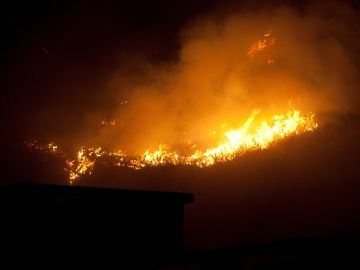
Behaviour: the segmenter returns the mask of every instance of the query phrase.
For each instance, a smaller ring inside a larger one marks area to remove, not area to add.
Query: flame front
[[[196,149],[192,154],[188,155],[182,154],[171,150],[170,147],[164,144],[159,145],[156,150],[146,150],[143,155],[133,158],[128,157],[120,151],[116,152],[108,152],[99,147],[98,148],[80,149],[75,160],[68,162],[71,182],[85,174],[91,174],[94,165],[97,158],[108,156],[113,158],[114,165],[126,167],[134,169],[140,169],[146,167],[166,165],[189,165],[201,167],[207,167],[219,163],[229,161],[247,152],[262,149],[266,149],[278,141],[290,136],[314,131],[318,126],[314,118],[314,114],[310,114],[305,116],[301,115],[300,111],[295,110],[291,110],[284,114],[274,115],[269,120],[255,121],[261,111],[257,108],[246,121],[237,128],[224,131],[221,135],[220,143],[216,146],[208,149],[202,150]]]
[[[213,130],[212,134],[216,136],[216,140],[203,149],[194,144],[188,140],[188,145],[184,145],[183,149],[188,149],[189,144],[192,150],[175,149],[170,145],[163,143],[154,148],[150,146],[142,155],[135,157],[129,157],[120,150],[115,152],[107,151],[100,147],[82,148],[77,152],[76,158],[68,158],[67,155],[63,154],[69,174],[70,183],[77,179],[83,175],[92,173],[95,164],[98,159],[104,160],[111,165],[116,166],[125,167],[137,170],[146,167],[169,165],[185,165],[196,166],[201,168],[232,160],[247,152],[262,149],[266,149],[275,143],[287,137],[313,131],[318,127],[314,114],[303,115],[297,110],[290,110],[283,114],[273,115],[266,119],[261,116],[261,109],[255,109],[247,119],[237,126],[225,129],[229,125],[223,124],[221,130]],[[274,46],[277,40],[271,30],[250,46],[247,52],[247,56],[251,60],[255,60],[256,57]],[[36,143],[27,143],[28,148],[37,150],[46,151],[51,153],[60,152],[55,144],[51,143],[46,146],[41,146]],[[116,124],[115,120],[108,121],[104,120],[100,123],[104,126],[113,126]],[[267,64],[273,64],[274,60],[270,54],[266,54],[265,59]],[[127,101],[121,101],[121,104],[127,104]],[[262,62],[265,58],[259,58]]]

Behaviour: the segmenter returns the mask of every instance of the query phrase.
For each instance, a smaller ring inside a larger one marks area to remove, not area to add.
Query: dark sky
[[[13,1],[4,5],[1,10],[1,83],[2,115],[6,117],[2,122],[7,128],[8,134],[7,139],[21,139],[25,136],[40,136],[45,140],[71,131],[76,133],[85,111],[97,111],[110,104],[113,97],[103,88],[100,94],[98,88],[108,76],[121,62],[121,57],[133,54],[143,54],[153,61],[162,61],[176,57],[176,51],[178,46],[177,37],[179,31],[186,21],[196,15],[209,9],[212,5],[211,1],[198,1],[186,4],[181,1],[96,1],[58,1],[25,3]],[[46,133],[41,135],[40,129]],[[46,118],[44,111],[49,114]]]
[[[311,1],[271,1],[136,1],[33,1],[26,3],[19,1],[9,1],[1,7],[0,40],[0,92],[2,165],[6,174],[18,173],[10,179],[24,178],[42,182],[62,183],[64,172],[56,173],[60,165],[41,156],[12,154],[12,146],[26,140],[55,141],[67,148],[77,147],[79,134],[86,130],[86,136],[91,136],[89,115],[110,115],[117,105],[118,93],[107,84],[110,75],[121,67],[137,73],[130,60],[146,58],[151,63],[158,64],[176,62],[181,44],[179,34],[183,28],[198,18],[211,15],[221,17],[234,10],[255,10],[262,6],[291,5],[301,15]],[[203,170],[191,168],[154,168],[138,172],[99,168],[98,173],[80,183],[86,185],[158,189],[191,192],[195,193],[195,204],[186,211],[187,246],[191,248],[217,247],[255,241],[312,235],[359,235],[360,217],[360,172],[359,168],[360,136],[359,111],[353,110],[343,114],[335,113],[322,116],[328,120],[317,132],[300,138],[293,138],[268,151],[253,153],[232,163]],[[353,39],[354,44],[359,44],[359,36],[348,34],[345,41]],[[357,1],[346,1],[352,10],[358,10]],[[359,67],[358,55],[353,58],[354,66]]]

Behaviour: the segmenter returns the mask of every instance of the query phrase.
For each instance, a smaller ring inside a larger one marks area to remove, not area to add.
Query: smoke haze
[[[112,150],[122,149],[126,154],[139,155],[149,148],[155,149],[160,144],[166,144],[176,148],[189,142],[205,147],[217,143],[211,132],[217,130],[225,123],[229,125],[241,124],[256,108],[262,109],[264,116],[279,113],[295,108],[305,112],[314,112],[320,116],[332,113],[340,113],[344,114],[357,112],[358,97],[357,86],[357,57],[358,41],[353,39],[358,31],[356,27],[357,13],[344,4],[334,3],[333,7],[320,5],[309,6],[302,12],[287,6],[273,8],[263,7],[253,11],[240,11],[225,15],[217,16],[209,14],[190,22],[180,35],[181,46],[176,59],[169,63],[153,64],[145,59],[137,57],[122,60],[124,67],[113,76],[109,87],[119,94],[118,99],[120,104],[111,117],[116,122],[115,126],[107,126],[87,142],[88,145],[104,145]],[[267,33],[271,33],[275,40],[274,46],[259,52],[253,57],[249,57],[248,52],[250,47]]]
[[[187,147],[196,144],[200,149],[215,145],[219,138],[212,132],[221,130],[223,124],[233,128],[242,123],[256,107],[262,110],[260,118],[294,109],[316,113],[320,128],[313,133],[290,138],[269,149],[250,153],[230,162],[203,169],[186,166],[164,166],[137,171],[95,163],[94,174],[80,179],[78,185],[182,191],[195,193],[195,203],[186,208],[186,243],[188,248],[206,248],[227,246],[247,242],[311,235],[360,235],[359,191],[360,113],[359,75],[360,24],[358,4],[354,1],[276,1],[194,1],[163,1],[140,5],[135,0],[125,4],[89,4],[41,6],[49,12],[42,16],[41,7],[30,15],[9,16],[9,41],[1,43],[4,60],[1,78],[2,145],[37,139],[46,143],[53,141],[63,150],[73,154],[82,146],[101,146],[109,150],[122,150],[129,155],[137,155],[164,142],[175,150],[188,151]],[[68,179],[60,164],[41,157],[4,151],[0,161],[9,180],[55,183],[67,183]],[[250,47],[269,32],[276,39],[274,45],[249,57],[248,52]],[[28,18],[34,24],[26,28]]]

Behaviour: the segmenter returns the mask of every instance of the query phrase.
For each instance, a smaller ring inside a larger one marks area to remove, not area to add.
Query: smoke
[[[359,47],[357,23],[358,19],[358,11],[346,4],[339,2],[323,4],[319,3],[307,6],[301,11],[293,7],[282,5],[275,7],[261,6],[251,11],[247,10],[233,11],[224,15],[207,14],[190,22],[179,36],[181,46],[176,59],[170,62],[153,63],[145,58],[137,55],[123,59],[123,63],[118,71],[114,73],[109,86],[112,92],[118,92],[118,107],[110,118],[117,125],[107,125],[95,136],[89,140],[88,145],[101,145],[114,150],[121,150],[130,155],[142,154],[149,147],[154,149],[160,144],[167,144],[174,148],[189,144],[195,144],[199,147],[207,147],[217,142],[212,130],[217,130],[224,124],[231,126],[242,123],[256,107],[261,109],[264,115],[279,113],[294,108],[324,116],[335,113],[357,113],[359,97],[357,90],[357,74],[359,62],[356,52]],[[275,39],[274,45],[257,53],[252,58],[248,54],[249,48],[268,33]]]
[[[317,114],[320,126],[315,133],[292,138],[266,151],[254,152],[228,163],[201,169],[187,166],[146,168],[138,171],[95,163],[94,174],[79,180],[78,184],[98,186],[183,191],[195,193],[195,204],[186,209],[187,244],[192,247],[217,247],[249,241],[322,233],[346,232],[359,234],[359,170],[358,166],[360,97],[358,87],[360,37],[358,8],[341,1],[320,1],[296,7],[289,5],[245,5],[234,9],[226,7],[193,19],[179,34],[179,51],[171,60],[155,59],[144,52],[166,47],[168,45],[156,46],[142,38],[139,53],[124,52],[117,58],[112,47],[111,58],[120,59],[118,68],[106,68],[107,61],[94,61],[96,68],[89,73],[79,62],[87,60],[92,54],[91,49],[79,59],[78,52],[87,52],[83,48],[92,42],[84,41],[66,58],[73,45],[69,40],[78,36],[73,27],[65,28],[63,40],[54,38],[57,32],[49,37],[61,48],[67,43],[66,51],[56,57],[56,46],[50,47],[47,55],[42,58],[43,68],[23,58],[13,66],[25,66],[26,79],[16,73],[9,77],[10,84],[18,86],[15,81],[24,82],[18,88],[31,93],[24,97],[32,97],[35,91],[28,91],[27,85],[40,89],[34,98],[13,107],[12,98],[6,99],[6,114],[13,123],[11,116],[18,113],[21,120],[12,126],[9,137],[35,130],[34,134],[50,134],[54,138],[61,137],[64,145],[102,146],[108,150],[122,150],[129,155],[141,154],[148,148],[164,143],[175,149],[185,151],[183,146],[197,144],[199,148],[213,145],[217,138],[212,132],[223,125],[236,126],[246,119],[255,108],[262,109],[264,117],[293,108]],[[14,174],[16,179],[34,181],[68,181],[61,165],[46,166],[41,158],[24,157],[20,164],[15,162],[5,154],[2,162],[6,168],[4,174]],[[276,40],[274,45],[250,58],[248,52],[251,46],[270,32]],[[44,75],[49,63],[60,66],[62,58],[73,59],[53,72],[53,77]],[[46,105],[38,111],[22,108],[21,104],[35,104],[42,96]],[[89,18],[83,28],[93,30],[87,23],[98,21]],[[33,64],[42,72],[30,73]],[[61,171],[61,177],[52,176],[55,171]],[[151,51],[150,55],[162,55]],[[18,123],[25,123],[25,129]]]
[[[269,150],[251,153],[231,162],[201,169],[183,166],[146,168],[136,172],[125,169],[94,168],[94,176],[78,182],[85,185],[106,186],[191,192],[195,194],[195,203],[186,207],[186,247],[192,249],[200,249],[233,245],[241,243],[293,237],[359,235],[359,185],[358,154],[360,150],[359,138],[359,99],[358,84],[359,60],[358,51],[360,47],[358,10],[350,5],[337,1],[324,3],[320,1],[297,8],[287,5],[270,6],[265,5],[205,15],[190,22],[180,35],[181,46],[176,58],[169,63],[154,63],[138,56],[124,59],[124,66],[114,74],[109,87],[119,92],[120,105],[112,117],[116,122],[116,126],[106,126],[94,140],[96,144],[124,150],[128,154],[140,155],[148,147],[155,147],[162,142],[179,149],[189,141],[202,147],[213,144],[212,131],[225,123],[234,126],[248,117],[254,108],[260,108],[265,116],[286,111],[291,108],[316,113],[321,127],[314,133],[290,139]],[[248,54],[249,48],[269,32],[276,40],[274,45],[251,58]]]

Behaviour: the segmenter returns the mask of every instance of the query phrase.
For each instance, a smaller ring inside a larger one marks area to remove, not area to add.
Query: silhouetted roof
[[[159,191],[145,190],[123,189],[108,188],[88,187],[83,186],[61,185],[44,184],[22,183],[13,184],[7,185],[8,188],[15,189],[30,191],[43,191],[50,194],[61,193],[73,193],[77,195],[94,196],[106,196],[117,197],[122,198],[128,200],[136,200],[141,198],[141,200],[162,201],[170,201],[180,203],[190,203],[194,202],[194,197],[192,193],[169,192]]]

